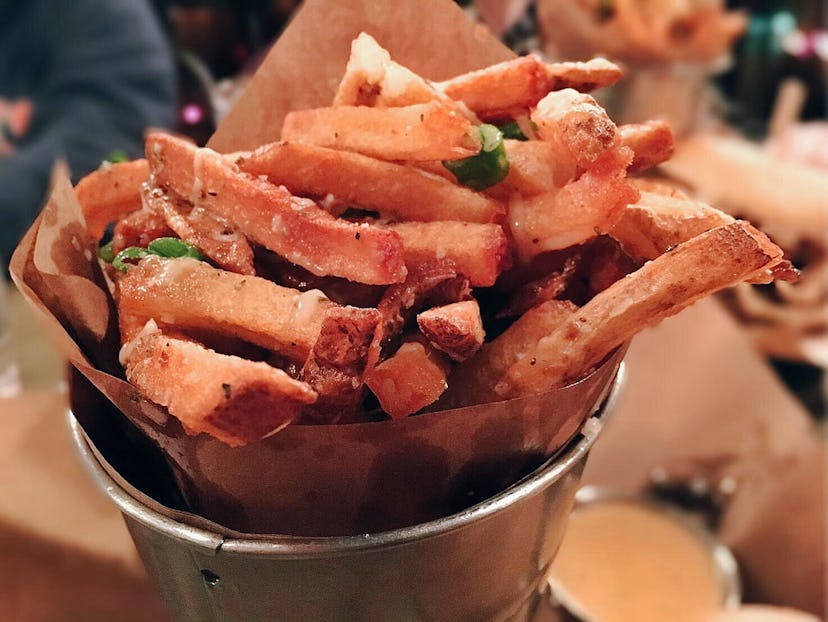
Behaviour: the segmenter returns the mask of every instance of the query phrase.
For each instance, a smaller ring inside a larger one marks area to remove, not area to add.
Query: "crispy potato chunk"
[[[302,413],[302,421],[313,423],[335,423],[339,421],[354,421],[357,417],[362,406],[364,376],[368,358],[368,352],[381,318],[379,311],[375,309],[363,309],[352,307],[332,307],[326,310],[319,335],[299,377],[317,392],[318,398],[313,404],[305,407]]]
[[[470,114],[463,110],[460,105],[435,88],[430,82],[393,60],[388,51],[378,44],[376,40],[366,33],[362,32],[351,43],[351,53],[345,72],[334,97],[333,106],[398,107],[426,103],[437,100],[465,115]]]
[[[480,148],[479,140],[469,120],[449,107],[439,102],[391,108],[374,108],[362,106],[344,106],[291,112],[285,118],[281,136],[283,141],[304,143],[356,152],[386,160],[450,160],[464,158],[477,154]]]
[[[629,173],[637,173],[651,168],[669,159],[673,154],[675,147],[674,137],[671,127],[667,122],[659,120],[653,120],[643,123],[622,125],[618,127],[621,144],[631,149],[634,153],[634,158],[628,170]]]
[[[142,260],[119,279],[119,315],[139,318],[142,323],[149,319],[181,330],[198,329],[235,337],[282,354],[303,363],[317,339],[325,311],[336,306],[317,290],[305,292],[279,286],[262,278],[215,269],[203,262],[188,258],[169,259],[151,256]],[[130,339],[132,335],[124,334],[123,339]]]
[[[447,387],[446,378],[451,367],[443,354],[416,341],[411,341],[403,344],[396,353],[372,369],[365,382],[378,399],[383,410],[393,418],[401,418],[417,412],[437,400]]]
[[[528,198],[514,197],[509,206],[508,220],[519,256],[524,262],[542,252],[569,247],[611,230],[620,217],[625,206],[637,200],[638,192],[626,179],[626,168],[631,158],[630,151],[623,147],[609,152],[602,157],[579,178],[560,189]]]
[[[233,223],[251,240],[319,276],[332,275],[367,284],[388,284],[404,280],[406,274],[399,237],[392,232],[336,219],[312,202],[294,197],[284,188],[240,172],[237,167],[209,149],[198,149],[192,144],[166,134],[154,133],[147,138],[147,157],[156,182],[160,187],[171,190],[197,207],[201,207]]]
[[[179,419],[187,432],[191,434],[206,432],[231,446],[238,446],[257,441],[277,431],[292,422],[304,405],[313,403],[317,394],[306,384],[293,379],[284,372],[263,363],[217,353],[191,341],[159,332],[152,321],[146,328],[122,349],[121,357],[125,367],[127,379],[147,398],[167,408],[172,415]]]
[[[421,332],[435,348],[447,354],[455,361],[462,362],[474,354],[483,344],[485,334],[479,306],[476,300],[468,300],[441,306],[433,307],[417,315],[417,322]]]
[[[115,253],[132,246],[145,247],[152,241],[158,238],[172,236],[173,232],[162,215],[151,209],[142,208],[128,214],[117,222],[113,230],[112,248]]]
[[[514,363],[486,399],[499,399],[546,391],[583,376],[613,350],[628,340],[645,326],[652,325],[678,312],[698,299],[751,278],[784,261],[782,251],[763,234],[742,220],[715,228],[693,238],[646,264],[635,272],[598,294],[559,328],[527,349],[523,358]]]
[[[514,117],[524,113],[535,105],[551,91],[568,88],[587,91],[614,83],[623,75],[619,67],[605,59],[596,59],[583,63],[545,63],[536,55],[528,55],[503,62],[484,69],[467,73],[436,85],[449,97],[463,102],[483,120],[500,120]]]
[[[232,223],[201,208],[192,207],[179,200],[174,200],[164,194],[160,188],[152,188],[146,183],[142,190],[142,198],[145,206],[163,218],[169,228],[183,240],[195,246],[205,255],[214,261],[221,267],[234,272],[251,275],[255,274],[253,263],[253,250],[246,238],[240,233]]]
[[[452,265],[457,273],[467,277],[473,286],[492,286],[498,276],[511,262],[506,235],[500,226],[495,224],[480,224],[461,222],[437,222],[425,223],[415,222],[389,225],[388,228],[400,235],[403,241],[405,261],[409,264],[421,264],[429,261],[442,260]]]
[[[149,168],[146,159],[138,159],[129,162],[115,163],[106,163],[80,180],[75,188],[75,192],[82,209],[88,230],[95,239],[100,239],[110,222],[119,221],[128,214],[141,208],[140,188],[142,184],[149,179]]]
[[[283,185],[295,194],[321,199],[331,198],[335,201],[379,212],[382,216],[418,221],[453,220],[480,223],[493,222],[505,213],[505,207],[491,198],[413,167],[384,161],[355,153],[296,143],[275,143],[266,146],[242,158],[238,163],[241,170],[256,176],[266,175],[272,183]]]
[[[615,145],[618,140],[616,127],[603,108],[589,95],[580,93],[572,89],[565,89],[560,91],[553,91],[541,100],[531,115],[531,120],[537,127],[536,131],[542,140],[549,142],[555,147],[557,159],[570,164],[574,167],[586,168]]]

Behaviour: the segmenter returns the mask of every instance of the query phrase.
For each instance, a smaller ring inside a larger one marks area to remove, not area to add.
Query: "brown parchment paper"
[[[173,516],[178,509],[188,510],[233,532],[314,536],[376,532],[434,519],[467,507],[508,487],[545,461],[574,436],[587,416],[597,407],[616,371],[624,350],[619,350],[592,374],[577,384],[542,396],[370,424],[327,426],[291,426],[270,438],[243,448],[230,448],[207,435],[187,436],[176,419],[140,396],[125,380],[117,360],[118,340],[115,312],[79,207],[65,171],[57,171],[52,194],[42,214],[17,248],[9,270],[28,303],[37,309],[59,348],[79,372],[118,409],[115,413],[79,395],[73,395],[74,413],[116,479],[143,491],[139,481],[149,472],[156,479],[171,478],[172,485],[154,486],[145,498],[164,499],[154,508]],[[223,152],[247,149],[275,139],[284,114],[293,108],[328,105],[346,63],[351,39],[365,29],[399,60],[429,78],[440,79],[511,57],[511,53],[476,25],[450,0],[408,0],[399,2],[308,0],[264,61],[245,93],[209,143]]]

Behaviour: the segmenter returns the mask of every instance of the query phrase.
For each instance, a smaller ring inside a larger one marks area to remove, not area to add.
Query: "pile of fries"
[[[712,62],[726,54],[737,37],[742,34],[747,24],[746,14],[736,11],[728,11],[724,0],[539,0],[538,5],[539,25],[551,54],[571,58],[602,54],[631,63],[673,62]]]
[[[99,252],[118,305],[125,375],[144,397],[167,408],[191,434],[205,432],[233,446],[254,442],[288,425],[364,422],[545,392],[580,379],[639,331],[711,293],[743,281],[764,282],[794,274],[779,248],[753,227],[707,206],[627,177],[669,158],[673,137],[662,122],[617,127],[587,91],[618,81],[622,73],[609,61],[546,64],[535,56],[522,57],[436,84],[396,63],[373,38],[363,33],[353,42],[350,60],[331,107],[291,112],[285,119],[281,139],[246,153],[221,154],[162,132],[147,137],[146,159],[104,166],[81,181],[76,190],[91,233],[104,241],[106,228],[114,221],[114,234]]]

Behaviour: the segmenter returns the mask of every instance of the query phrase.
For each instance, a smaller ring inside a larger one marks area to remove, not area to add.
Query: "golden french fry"
[[[615,64],[603,59],[594,59],[585,63],[545,63],[536,55],[531,54],[458,76],[450,80],[436,84],[439,89],[453,99],[464,102],[473,112],[485,120],[500,120],[509,119],[525,113],[551,91],[569,88],[586,91],[609,85],[620,79],[622,72]]]
[[[281,138],[287,142],[298,142],[357,152],[385,160],[452,160],[472,156],[479,152],[480,142],[469,120],[448,106],[436,101],[430,103],[391,108],[374,108],[362,106],[344,106],[291,112],[285,118]]]
[[[121,219],[128,214],[141,208],[141,199],[140,192],[141,184],[149,179],[149,168],[146,159],[138,159],[130,162],[114,163],[105,162],[97,169],[80,180],[75,188],[75,192],[82,209],[88,230],[95,239],[101,238],[105,230],[110,223]]]
[[[712,228],[734,222],[732,217],[701,202],[686,199],[674,198],[649,192],[640,192],[640,199],[624,208],[618,221],[610,231],[611,236],[619,241],[627,253],[640,260],[651,260],[683,242]]]
[[[240,159],[238,163],[241,170],[256,176],[266,175],[272,183],[283,185],[295,194],[322,199],[330,197],[335,201],[378,212],[384,216],[416,221],[457,220],[485,223],[496,221],[505,211],[504,206],[491,198],[411,166],[383,161],[356,153],[297,143],[275,143],[266,146]]]
[[[253,264],[253,250],[246,238],[240,233],[232,223],[203,209],[185,205],[182,201],[175,200],[165,195],[161,189],[144,184],[142,191],[142,198],[145,206],[162,217],[170,229],[183,240],[195,246],[205,255],[227,270],[250,275],[256,274]]]
[[[376,396],[383,410],[393,418],[401,418],[417,412],[436,401],[447,388],[446,378],[451,367],[443,354],[416,341],[411,341],[403,344],[396,353],[372,369],[366,379],[366,384]]]
[[[355,420],[361,408],[363,395],[363,385],[369,350],[381,318],[379,310],[350,307],[330,307],[325,310],[319,335],[301,371],[300,378],[317,392],[317,400],[302,411],[302,421],[314,423],[332,423]]]
[[[118,300],[119,314],[124,317],[138,318],[142,324],[149,319],[180,330],[197,329],[235,337],[282,354],[298,362],[305,361],[318,336],[325,311],[336,306],[317,290],[305,292],[279,286],[259,277],[238,274],[214,268],[203,262],[189,258],[172,259],[150,256],[143,259],[118,280],[119,295]],[[132,335],[122,328],[122,340],[131,339]]]
[[[531,118],[541,139],[551,143],[555,147],[557,159],[574,167],[586,168],[617,144],[618,139],[616,127],[603,108],[589,95],[570,89],[551,92],[538,102],[536,109],[531,113]]]
[[[363,224],[359,225],[335,218],[310,201],[294,197],[285,189],[239,171],[237,167],[210,149],[199,149],[187,142],[165,134],[153,133],[147,138],[147,157],[157,185],[172,191],[193,204],[233,223],[249,239],[319,276],[332,275],[367,284],[385,284],[403,281],[406,273],[402,253],[402,244],[395,233]]]
[[[631,152],[625,148],[610,150],[577,179],[560,189],[527,198],[516,195],[510,202],[507,217],[518,257],[526,261],[542,252],[564,248],[580,243],[611,230],[620,217],[626,205],[637,200],[639,194],[626,178],[626,167],[631,159]]]
[[[526,350],[523,357],[514,363],[486,397],[499,399],[546,391],[582,376],[614,350],[646,326],[656,324],[703,297],[751,278],[783,261],[782,251],[763,234],[744,221],[737,221],[700,234],[646,264],[630,275],[598,294],[551,334],[539,340]]]
[[[449,379],[449,388],[440,400],[438,408],[451,408],[465,406],[486,401],[486,397],[492,395],[492,388],[506,373],[513,364],[538,341],[558,328],[576,312],[577,306],[567,300],[547,300],[528,310],[503,333],[490,342],[483,345],[476,355],[455,368]]]
[[[435,348],[449,355],[453,360],[461,362],[469,358],[480,348],[483,343],[485,336],[479,305],[476,300],[468,300],[441,306],[433,307],[417,315],[417,322],[421,332]]]
[[[484,287],[493,285],[498,276],[511,262],[508,241],[500,225],[450,221],[425,223],[417,222],[388,225],[388,228],[397,233],[403,241],[405,261],[409,264],[422,264],[429,261],[444,260],[454,267],[457,273],[468,278],[471,285]]]
[[[669,159],[674,152],[675,146],[673,133],[669,124],[664,121],[653,120],[643,123],[622,125],[618,127],[621,144],[631,149],[635,153],[634,158],[628,170],[629,173],[635,173],[649,169]]]
[[[307,384],[293,379],[284,372],[267,364],[218,353],[189,340],[162,334],[151,320],[144,329],[121,349],[127,378],[145,397],[167,408],[172,415],[179,419],[187,432],[191,434],[206,432],[232,446],[238,446],[259,440],[291,423],[304,405],[313,403],[317,395]]]

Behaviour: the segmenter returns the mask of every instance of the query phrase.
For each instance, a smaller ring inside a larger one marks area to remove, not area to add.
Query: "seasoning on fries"
[[[80,182],[77,192],[91,232],[98,237],[114,221],[114,238],[100,253],[113,281],[123,345],[121,355],[127,378],[147,398],[167,408],[190,433],[206,432],[233,446],[254,442],[290,425],[362,422],[543,392],[582,378],[637,332],[705,296],[731,285],[796,276],[779,248],[757,230],[710,207],[627,177],[664,161],[672,151],[672,134],[662,122],[617,127],[587,91],[617,81],[621,71],[609,61],[546,64],[539,57],[523,57],[435,84],[400,65],[367,33],[354,40],[347,68],[331,107],[294,111],[286,116],[280,141],[265,143],[252,152],[223,155],[158,131],[147,138],[146,160],[102,168]]]

